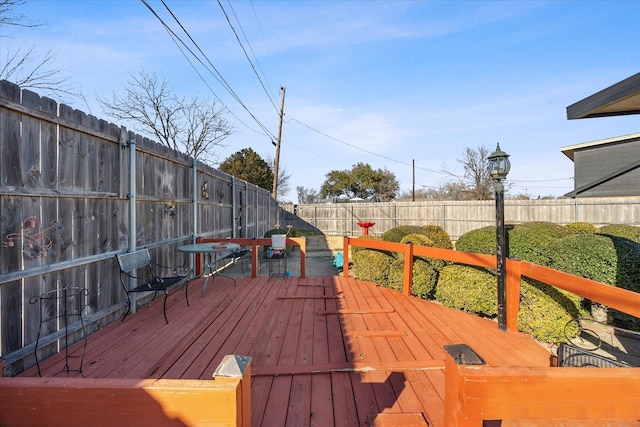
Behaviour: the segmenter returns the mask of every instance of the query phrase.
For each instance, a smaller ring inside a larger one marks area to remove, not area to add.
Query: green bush
[[[608,225],[604,226],[599,229],[599,233],[607,235],[620,237],[628,239],[632,241],[640,243],[640,227],[629,225],[624,225],[616,224],[614,225]]]
[[[400,243],[405,244],[410,243],[416,246],[435,247],[434,242],[430,238],[425,235],[417,234],[408,234],[402,239]],[[415,258],[423,260],[429,263],[436,271],[440,269],[445,265],[445,261],[437,258],[433,258],[421,256],[416,255]]]
[[[428,225],[423,227],[425,233],[432,241],[434,245],[431,246],[444,249],[453,249],[454,247],[449,235],[440,226],[434,225]]]
[[[496,255],[496,230],[495,226],[489,226],[470,231],[462,235],[457,241],[455,246],[456,250],[464,252],[476,253],[492,255]]]
[[[439,273],[435,294],[435,299],[444,305],[448,307],[473,313],[492,318],[497,316],[497,282],[496,277],[485,269],[463,265],[452,264],[444,267]]]
[[[378,237],[373,235],[365,235],[357,237],[360,239],[369,240],[382,240]],[[368,250],[368,248],[366,248],[359,246],[353,246],[352,245],[351,250],[352,255],[356,254],[359,251],[364,250]]]
[[[565,325],[572,319],[580,315],[580,298],[576,295],[524,277],[521,286],[520,308],[518,318],[518,326],[521,331],[540,341],[555,344],[566,341],[565,334]],[[435,293],[436,300],[449,307],[470,312],[492,318],[497,317],[497,280],[495,275],[484,269],[460,265],[450,265],[441,270]],[[574,336],[578,330],[568,330],[569,339]]]
[[[565,228],[569,230],[573,234],[594,234],[598,232],[598,228],[592,224],[587,222],[576,222],[570,223],[565,225]]]
[[[438,277],[438,273],[432,264],[422,259],[415,259],[413,265],[413,281],[410,293],[414,296],[425,299],[431,299]],[[388,287],[401,291],[403,286],[404,272],[404,256],[400,255],[390,266],[388,281]]]
[[[520,308],[518,318],[518,326],[521,331],[540,341],[553,344],[558,344],[574,337],[577,333],[577,324],[573,323],[573,327],[566,330],[568,337],[565,336],[565,325],[572,319],[580,316],[580,297],[571,293],[528,278],[523,278],[521,286]]]
[[[556,241],[550,249],[555,255],[551,268],[589,279],[627,289],[636,292],[640,292],[640,244],[625,238],[601,234],[578,234]]]
[[[421,234],[425,235],[425,228],[418,226],[408,225],[406,226],[399,226],[391,229],[385,232],[380,236],[381,240],[385,241],[390,242],[400,243],[405,236],[409,234]]]
[[[393,256],[387,252],[363,248],[352,253],[352,266],[355,277],[361,280],[372,282],[388,288],[388,279],[390,267],[395,260]]]
[[[518,259],[535,263],[544,266],[550,266],[555,253],[549,248],[558,240],[571,235],[570,230],[560,225],[547,222],[530,222],[532,223],[517,224],[510,228],[507,233],[507,256]]]

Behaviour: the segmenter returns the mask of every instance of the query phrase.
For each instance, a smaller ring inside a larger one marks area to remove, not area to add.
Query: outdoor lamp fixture
[[[495,152],[487,157],[489,174],[494,181],[494,185],[496,208],[496,243],[498,298],[498,323],[500,330],[506,331],[506,271],[505,267],[506,263],[506,240],[504,218],[504,187],[502,182],[506,177],[510,169],[509,155],[501,150],[498,142]]]

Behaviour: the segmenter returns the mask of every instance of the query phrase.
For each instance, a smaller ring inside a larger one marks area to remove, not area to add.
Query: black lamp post
[[[506,260],[506,242],[504,218],[504,187],[502,182],[506,177],[510,169],[509,155],[501,150],[498,142],[496,149],[488,158],[488,168],[490,176],[494,181],[494,185],[496,208],[496,245],[497,267],[498,295],[498,323],[501,330],[506,331],[506,272],[505,268]]]

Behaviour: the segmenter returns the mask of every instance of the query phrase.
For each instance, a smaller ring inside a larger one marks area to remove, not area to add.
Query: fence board
[[[4,372],[11,374],[11,363],[19,367],[37,335],[38,310],[28,304],[26,297],[65,285],[87,287],[89,294],[84,298],[90,312],[113,318],[111,312],[121,306],[125,297],[118,280],[118,269],[110,254],[128,249],[130,232],[134,232],[136,245],[152,247],[156,261],[172,266],[188,262],[188,257],[177,255],[176,246],[190,241],[195,237],[259,237],[275,224],[279,209],[267,191],[233,178],[197,161],[197,184],[193,183],[194,161],[189,157],[118,126],[20,88],[6,81],[0,81],[0,355],[5,362]],[[129,176],[132,170],[129,162],[135,158],[136,204],[136,221],[131,225]],[[194,233],[193,191],[196,191],[198,226]],[[210,198],[202,194],[202,185],[206,181]],[[233,222],[244,215],[248,225]],[[34,226],[26,225],[32,216],[36,221]],[[27,232],[32,240],[24,238]]]

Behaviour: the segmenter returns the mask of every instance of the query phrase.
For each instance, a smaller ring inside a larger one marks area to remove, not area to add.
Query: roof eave
[[[632,76],[581,100],[567,107],[567,119],[574,119],[640,114],[640,72]]]

